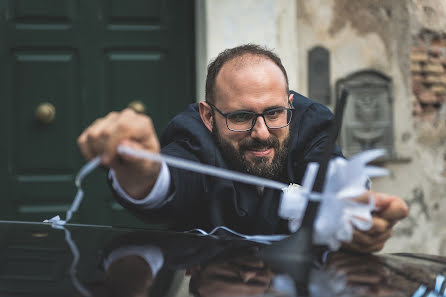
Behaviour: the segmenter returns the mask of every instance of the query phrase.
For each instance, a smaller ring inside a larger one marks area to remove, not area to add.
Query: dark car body
[[[330,253],[327,258],[313,263],[308,271],[309,275],[307,283],[298,282],[289,271],[299,266],[292,261],[286,261],[278,267],[261,258],[262,252],[268,245],[240,239],[219,238],[188,233],[132,229],[70,224],[62,226],[46,223],[0,221],[0,296],[198,296],[376,296],[444,296],[446,281],[442,282],[442,276],[446,275],[446,258],[417,254],[397,254],[363,255],[344,252]],[[277,259],[283,259],[283,255],[278,254]]]

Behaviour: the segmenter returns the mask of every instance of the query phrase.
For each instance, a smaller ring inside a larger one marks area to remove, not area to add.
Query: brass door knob
[[[42,102],[37,108],[35,114],[36,119],[42,124],[48,125],[54,121],[56,114],[56,110],[53,104],[52,104],[48,102]]]
[[[137,101],[133,101],[128,104],[128,107],[134,110],[135,112],[140,113],[146,113],[147,109],[146,110],[146,106],[142,101],[138,100],[135,100]]]

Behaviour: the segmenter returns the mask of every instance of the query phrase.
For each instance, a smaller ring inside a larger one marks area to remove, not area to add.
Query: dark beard
[[[285,139],[282,145],[276,136],[272,135],[265,141],[249,138],[240,141],[239,150],[235,149],[232,144],[221,138],[215,120],[214,121],[212,134],[216,142],[229,169],[274,180],[280,180],[285,179],[283,175],[286,159],[288,154],[289,136]],[[269,157],[255,157],[253,163],[247,160],[244,153],[248,150],[253,150],[272,147],[275,154],[270,164],[269,161]]]

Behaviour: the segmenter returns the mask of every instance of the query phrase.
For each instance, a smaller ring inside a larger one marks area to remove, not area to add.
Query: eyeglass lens
[[[227,114],[227,120],[228,128],[232,130],[249,130],[253,125],[253,121],[257,118],[257,113],[241,111]],[[291,110],[284,108],[277,108],[263,113],[263,117],[268,128],[280,128],[284,127],[288,125],[291,119]]]

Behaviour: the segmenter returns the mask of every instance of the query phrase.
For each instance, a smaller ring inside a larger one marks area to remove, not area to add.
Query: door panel
[[[132,0],[128,0],[124,2],[119,0],[112,0],[108,1],[104,1],[104,8],[108,11],[108,15],[112,22],[123,22],[127,23],[131,20],[150,23],[150,22],[159,23],[161,19],[161,10],[162,2],[158,1]]]
[[[189,1],[107,0],[0,0],[0,34],[0,55],[0,96],[4,106],[0,111],[1,131],[7,144],[0,146],[0,194],[2,201],[0,218],[31,220],[40,221],[57,214],[64,216],[75,195],[74,176],[84,162],[77,148],[76,140],[82,130],[98,117],[106,115],[110,111],[123,109],[132,101],[138,100],[143,102],[152,116],[159,134],[172,116],[194,101],[193,36],[193,7]],[[104,170],[99,170],[87,178],[83,186],[86,197],[74,221],[85,223],[142,226],[137,220],[115,203],[106,183]],[[43,103],[50,103],[55,109],[55,119],[46,125],[36,120],[36,110]]]
[[[74,52],[58,52],[54,51],[26,52],[13,52],[16,62],[13,70],[14,76],[13,93],[13,112],[15,116],[13,129],[14,133],[13,151],[14,157],[14,173],[18,175],[47,174],[71,174],[76,168],[79,160],[72,157],[76,155],[76,149],[73,145],[74,137],[77,132],[76,126],[74,124],[79,116],[78,60]],[[51,103],[55,109],[55,118],[51,123],[45,124],[38,121],[35,115],[37,108],[45,102]],[[33,153],[30,153],[29,147],[33,147]]]
[[[106,85],[108,86],[106,96],[110,101],[111,106],[118,110],[126,107],[128,103],[134,100],[139,100],[145,102],[152,100],[154,92],[162,83],[164,78],[163,74],[165,61],[165,57],[162,53],[153,51],[137,52],[133,51],[114,51],[108,53],[105,71],[107,77],[107,81]]]
[[[38,0],[40,1],[32,0],[18,0],[10,2],[13,6],[15,19],[17,20],[34,21],[38,19],[45,20],[45,22],[50,21],[55,21],[59,22],[64,21],[68,21],[74,18],[77,4],[78,0]]]

